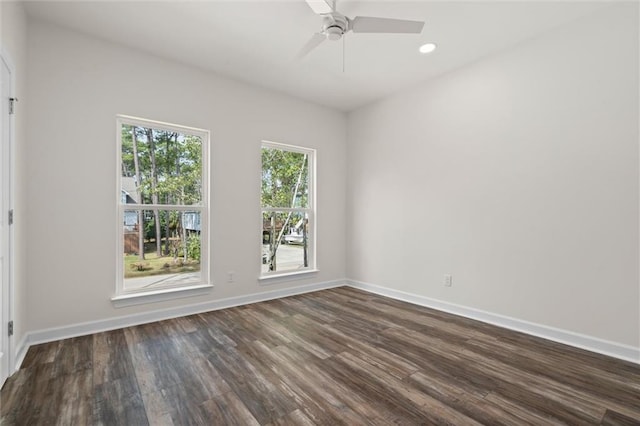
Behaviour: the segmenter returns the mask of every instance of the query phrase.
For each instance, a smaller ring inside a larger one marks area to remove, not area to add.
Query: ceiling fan
[[[372,17],[357,16],[352,19],[347,17],[336,11],[335,4],[335,0],[306,0],[307,3],[314,12],[322,17],[322,26],[321,30],[313,35],[300,51],[296,57],[299,59],[305,56],[327,39],[335,41],[341,39],[343,35],[351,31],[355,33],[404,33],[417,34],[421,33],[424,25],[424,21],[417,21]]]

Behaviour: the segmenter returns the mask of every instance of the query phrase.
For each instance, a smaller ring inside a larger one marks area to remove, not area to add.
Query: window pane
[[[200,212],[160,210],[125,210],[123,223],[124,241],[123,253],[124,259],[124,291],[147,290],[165,287],[170,287],[201,282],[200,267],[201,234],[200,223]]]
[[[309,161],[307,154],[268,147],[262,147],[262,191],[261,202],[263,207],[300,208],[309,208]]]
[[[122,167],[121,203],[126,204],[157,204],[188,205],[201,204],[202,198],[202,142],[201,137],[178,132],[124,124],[122,128]]]
[[[262,273],[273,272],[280,272],[300,270],[309,266],[309,251],[308,216],[302,212],[263,212],[262,251]]]

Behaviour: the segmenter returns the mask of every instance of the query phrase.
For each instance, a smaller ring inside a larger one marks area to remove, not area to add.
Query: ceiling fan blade
[[[330,13],[334,11],[334,4],[333,0],[306,0],[307,3],[312,10],[317,14],[326,14]]]
[[[320,45],[320,44],[326,40],[326,35],[319,33],[315,33],[309,40],[302,48],[296,56],[296,59],[301,59],[314,49]]]
[[[350,21],[350,29],[355,33],[421,33],[424,25],[424,21],[415,21],[395,19],[358,16],[351,20]]]

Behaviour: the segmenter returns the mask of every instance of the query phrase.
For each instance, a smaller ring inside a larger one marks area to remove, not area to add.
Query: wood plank
[[[352,371],[354,376],[359,378],[362,386],[367,388],[370,393],[376,395],[375,399],[387,405],[386,412],[413,419],[420,423],[451,423],[459,425],[478,425],[480,424],[458,411],[412,386],[389,375],[375,366],[367,363],[346,352],[334,358],[345,365]]]
[[[51,416],[51,422],[60,425],[84,425],[92,423],[93,417],[93,393],[92,370],[84,370],[79,373],[66,376],[63,385],[65,391],[55,416]]]
[[[346,425],[429,424],[554,425],[565,424],[640,425],[640,366],[438,311],[349,288],[327,290],[33,346],[29,349],[21,369],[7,380],[0,393],[0,423],[9,425],[72,424],[183,425]]]
[[[203,404],[203,408],[207,414],[206,417],[207,424],[215,424],[235,426],[249,426],[260,425],[255,418],[234,392],[229,392],[211,399]]]
[[[143,402],[136,382],[134,377],[129,377],[103,383],[94,387],[93,412],[93,424],[98,425],[114,425],[118,424],[135,425],[148,425],[148,422]]]
[[[251,357],[265,360],[260,365],[264,368],[269,369],[271,374],[276,374],[280,381],[279,386],[282,392],[288,394],[301,409],[306,418],[310,419],[316,424],[329,424],[333,425],[350,424],[358,424],[358,416],[347,406],[337,399],[333,394],[322,387],[317,386],[317,382],[309,380],[309,372],[303,366],[310,361],[292,363],[291,352],[288,352],[285,346],[280,347],[286,351],[273,350],[258,340],[251,346]]]
[[[135,377],[135,372],[130,353],[127,346],[125,334],[123,330],[116,330],[93,335],[93,381],[95,385],[127,377]]]
[[[601,426],[639,426],[640,422],[637,418],[633,418],[611,410],[607,410],[605,414],[602,419]]]
[[[257,420],[262,424],[275,420],[295,409],[294,403],[285,395],[278,391],[276,386],[252,363],[250,359],[234,347],[226,350],[217,351],[209,354],[208,358],[217,369],[228,384]]]
[[[284,417],[277,420],[267,425],[271,426],[313,426],[317,424],[307,417],[301,409],[297,409]]]

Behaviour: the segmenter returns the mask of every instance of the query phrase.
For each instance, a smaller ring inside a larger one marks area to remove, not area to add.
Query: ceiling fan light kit
[[[326,35],[326,38],[330,40],[339,40],[345,32],[349,31],[349,20],[345,16],[341,15],[336,12],[332,12],[334,13],[324,15],[323,20],[323,28],[321,33]]]
[[[424,25],[424,21],[415,21],[385,18],[356,16],[355,18],[351,19],[336,11],[335,6],[335,2],[331,0],[305,0],[313,12],[323,17],[323,24],[320,32],[314,34],[298,53],[297,58],[300,59],[317,47],[326,39],[334,41],[340,40],[344,34],[350,31],[357,33],[394,33],[417,34],[421,33]]]

